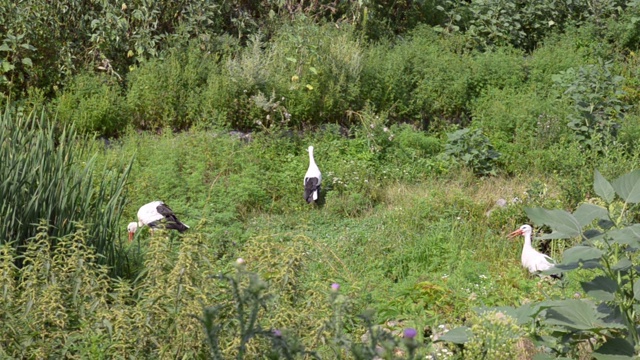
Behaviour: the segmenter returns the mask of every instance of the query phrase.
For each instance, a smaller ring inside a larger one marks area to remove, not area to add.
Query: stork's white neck
[[[531,232],[526,232],[522,235],[524,235],[524,241],[523,252],[529,250],[533,249],[531,239]]]
[[[310,163],[315,164],[313,152],[313,147],[309,147],[308,151],[309,153],[309,159]]]

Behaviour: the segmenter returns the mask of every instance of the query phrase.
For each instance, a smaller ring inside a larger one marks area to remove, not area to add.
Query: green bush
[[[482,129],[478,129],[464,128],[447,134],[448,140],[445,147],[444,156],[458,161],[480,175],[496,175],[496,159],[500,158],[500,153],[494,150],[492,145],[489,140],[483,133]]]
[[[625,93],[622,87],[625,79],[621,76],[616,74],[613,69],[613,63],[600,60],[597,65],[589,65],[578,68],[571,68],[552,77],[557,86],[564,90],[564,95],[570,99],[574,109],[569,115],[569,121],[568,125],[575,135],[578,141],[591,148],[597,149],[615,139],[621,122],[630,106],[622,101]]]
[[[510,49],[500,49],[493,52],[469,52],[460,43],[463,39],[460,34],[445,38],[432,29],[421,27],[411,32],[409,37],[395,45],[384,43],[372,46],[366,51],[361,83],[361,92],[379,109],[385,109],[392,120],[405,120],[435,125],[441,117],[448,123],[456,123],[468,119],[470,102],[486,89],[492,87],[521,86],[526,76],[521,52]]]
[[[545,92],[551,95],[556,95],[558,91],[553,89],[554,82],[552,76],[570,68],[578,68],[585,65],[596,63],[598,58],[608,59],[612,52],[611,46],[598,36],[598,31],[596,26],[586,24],[581,27],[570,27],[565,32],[548,36],[540,47],[538,47],[526,60],[529,77],[529,82],[534,89],[541,93]]]
[[[130,123],[127,106],[124,100],[119,82],[115,78],[105,74],[94,74],[86,73],[74,77],[71,83],[58,98],[56,112],[61,123],[67,126],[73,124],[80,132],[109,137],[124,134],[124,128]]]
[[[278,123],[298,127],[304,124],[313,125],[332,121],[345,123],[348,110],[353,109],[359,94],[359,78],[362,65],[362,46],[353,35],[350,25],[339,28],[329,25],[318,25],[308,20],[298,19],[290,24],[283,26],[271,41],[268,60],[269,85],[263,94],[254,93],[254,101],[266,111],[262,123]],[[269,102],[257,101],[261,98],[269,99]],[[266,115],[270,117],[268,121]]]
[[[217,59],[215,55],[205,53],[196,46],[192,45],[186,48],[174,48],[165,59],[156,59],[143,63],[127,75],[128,87],[126,100],[131,112],[132,122],[137,128],[148,129],[155,129],[165,127],[182,130],[199,122],[203,117],[201,110],[201,94],[205,87],[209,73],[215,66]]]
[[[526,88],[515,89],[511,88],[498,89],[490,88],[474,101],[472,110],[473,126],[483,128],[491,142],[502,155],[499,162],[508,172],[525,170],[536,157],[531,156],[531,152],[554,147],[570,135],[570,131],[566,124],[568,111],[562,102]]]

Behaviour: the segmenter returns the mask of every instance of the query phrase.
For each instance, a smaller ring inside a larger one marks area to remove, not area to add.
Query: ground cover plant
[[[169,3],[165,1],[110,4],[95,1],[57,3],[0,1],[0,86],[4,112],[0,124],[0,358],[283,358],[287,359],[622,358],[637,356],[637,262],[638,106],[638,3],[573,1],[483,2],[292,1]],[[520,265],[521,244],[507,240],[505,235],[527,222],[537,229],[534,245],[557,260],[565,278],[559,282],[528,274]],[[185,234],[141,229],[129,243],[124,230],[142,204],[155,200],[165,200],[190,228]],[[311,144],[323,176],[320,199],[314,206],[302,200],[302,181]]]

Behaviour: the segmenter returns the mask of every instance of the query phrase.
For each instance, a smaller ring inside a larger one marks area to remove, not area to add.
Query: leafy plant
[[[14,86],[18,85],[18,89],[29,78],[30,70],[33,66],[33,62],[30,56],[30,52],[34,52],[36,48],[28,43],[28,40],[24,39],[25,34],[13,35],[8,33],[0,46],[0,89],[7,90],[2,93],[10,94]]]
[[[590,299],[574,299],[550,300],[524,305],[517,309],[510,310],[522,325],[527,324],[538,343],[552,349],[557,356],[577,356],[581,344],[586,344],[596,359],[604,359],[615,354],[620,359],[637,357],[640,338],[637,326],[640,315],[638,311],[640,304],[640,269],[632,264],[637,263],[640,247],[639,224],[632,223],[628,213],[631,206],[640,202],[640,169],[624,175],[609,183],[596,169],[594,177],[593,190],[599,197],[599,204],[585,203],[579,206],[573,214],[560,209],[526,208],[527,216],[536,223],[549,226],[553,232],[540,237],[544,239],[569,239],[579,237],[580,243],[564,251],[562,260],[553,271],[571,272],[580,269],[584,277],[579,283]],[[466,335],[454,340],[464,343],[470,341],[468,330],[461,328],[455,334]],[[590,227],[597,220],[597,227]]]
[[[448,134],[448,141],[445,146],[444,155],[461,162],[466,166],[470,168],[476,173],[480,175],[496,175],[495,162],[501,154],[494,150],[488,138],[483,134],[482,129],[478,129],[464,128]]]
[[[597,65],[588,65],[577,69],[571,68],[553,77],[556,85],[565,89],[564,94],[571,99],[574,109],[574,114],[570,115],[568,125],[574,132],[579,141],[589,147],[598,149],[616,138],[620,124],[630,106],[623,102],[624,93],[622,86],[625,79],[621,76],[614,74],[612,70],[613,63],[600,60]]]
[[[80,133],[95,134],[107,137],[112,137],[124,133],[124,129],[128,123],[128,114],[124,99],[121,94],[120,84],[112,78],[102,74],[82,74],[75,77],[72,82],[58,99],[57,110],[58,118],[65,127],[75,123],[75,127]]]

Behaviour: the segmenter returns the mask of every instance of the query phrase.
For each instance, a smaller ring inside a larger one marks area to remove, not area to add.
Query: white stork
[[[178,230],[181,234],[189,228],[189,226],[179,221],[173,211],[162,201],[154,201],[144,205],[137,212],[138,222],[133,222],[129,223],[127,228],[130,242],[138,228],[146,225],[153,229],[159,228],[172,229]]]
[[[521,235],[524,236],[524,243],[521,258],[522,266],[530,271],[530,273],[534,273],[547,270],[554,268],[555,261],[550,257],[534,249],[531,243],[532,227],[526,224],[509,234],[507,238],[513,238]],[[562,274],[558,275],[550,275],[553,277],[558,278],[562,276]]]
[[[304,177],[304,199],[309,203],[313,202],[317,200],[320,189],[321,179],[321,173],[318,167],[315,162],[313,152],[314,149],[312,145],[308,147],[309,157],[309,166],[307,171]]]

